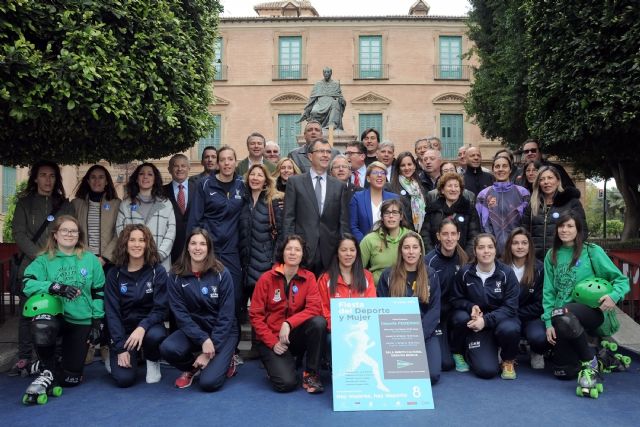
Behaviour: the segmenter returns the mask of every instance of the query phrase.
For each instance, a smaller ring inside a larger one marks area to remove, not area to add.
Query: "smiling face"
[[[482,160],[481,154],[480,150],[476,147],[469,147],[466,152],[467,164],[472,167],[476,168],[480,167]]]
[[[430,145],[428,141],[426,140],[420,140],[415,146],[415,152],[417,159],[421,159],[427,149],[429,149]]]
[[[226,150],[221,150],[218,154],[218,162],[219,172],[221,176],[227,179],[233,177],[236,167],[236,158],[234,152],[228,149]]]
[[[203,152],[201,164],[202,164],[206,173],[210,173],[217,169],[217,161],[218,157],[217,152],[218,151],[209,149]]]
[[[461,194],[461,189],[459,181],[456,179],[449,179],[444,185],[442,192],[444,197],[446,201],[453,202],[457,201]]]
[[[280,166],[280,177],[281,177],[283,181],[287,181],[289,177],[294,175],[295,172],[292,160],[285,160]]]
[[[378,167],[373,167],[370,172],[367,178],[372,189],[378,189],[378,190],[382,189],[386,181],[386,171]]]
[[[284,248],[283,255],[284,265],[288,267],[299,267],[302,261],[303,249],[299,241],[294,239],[289,241]]]
[[[539,179],[539,183],[540,191],[546,196],[552,196],[555,194],[559,187],[560,182],[554,173],[550,170],[546,170],[540,174]]]
[[[523,147],[523,152],[526,161],[541,161],[541,153],[538,144],[535,142],[527,142]]]
[[[378,149],[378,145],[379,143],[378,138],[375,132],[371,131],[370,132],[366,134],[362,141],[366,148],[369,155],[372,155],[376,153]]]
[[[444,253],[448,255],[452,255],[455,250],[460,238],[460,234],[458,231],[456,226],[452,224],[445,224],[436,234],[436,236],[441,245],[441,249]]]
[[[388,167],[393,163],[394,157],[394,150],[389,146],[384,146],[380,148],[379,148],[376,153],[377,157],[378,160]]]
[[[89,188],[90,186],[91,191],[96,193],[100,193],[104,192],[107,184],[107,180],[105,171],[100,168],[95,168],[91,173],[88,178]]]
[[[153,169],[149,166],[143,166],[139,171],[137,179],[137,183],[141,192],[149,191],[153,188],[155,177]]]
[[[38,194],[47,196],[51,194],[55,186],[56,178],[54,169],[48,166],[42,166],[38,169],[35,181],[37,188]]]
[[[414,174],[416,170],[416,166],[413,160],[410,156],[405,156],[401,161],[399,167],[399,173],[403,176],[409,178]]]
[[[537,175],[538,171],[534,163],[529,163],[531,164],[528,164],[525,171],[525,175],[527,180],[530,184],[533,184]]]
[[[500,157],[495,160],[493,164],[493,173],[495,178],[497,182],[505,182],[509,181],[511,171],[511,167],[508,160],[504,157]]]
[[[265,151],[265,156],[268,160],[274,164],[276,164],[280,158],[280,149],[278,145],[274,143],[271,142],[267,144],[266,143],[264,153]]]
[[[313,147],[313,151],[308,155],[312,166],[314,170],[318,173],[323,173],[328,169],[329,163],[331,159],[331,147],[329,143],[320,142],[316,142]]]
[[[207,241],[205,237],[201,234],[193,234],[189,240],[187,249],[190,256],[192,262],[198,263],[203,262],[206,258],[208,254],[208,250]]]
[[[474,248],[476,259],[479,264],[484,265],[488,265],[494,263],[496,254],[496,249],[492,239],[488,237],[481,237],[478,241]]]
[[[254,167],[249,174],[247,180],[250,188],[253,192],[253,190],[262,191],[264,188],[266,180],[265,175],[262,169],[258,167]]]
[[[574,219],[570,219],[557,226],[557,232],[558,236],[562,243],[566,246],[573,246],[577,235],[577,231],[576,224]]]
[[[262,157],[264,153],[265,143],[264,139],[258,136],[253,136],[248,138],[247,147],[249,154],[251,158],[258,159]]]
[[[411,271],[415,270],[418,264],[422,258],[422,253],[421,244],[419,240],[412,236],[404,239],[401,248],[401,253],[404,264],[406,269]]]
[[[518,260],[523,259],[528,255],[529,251],[529,240],[526,235],[522,234],[517,234],[519,235],[514,236],[511,243],[511,251],[514,258]]]
[[[72,221],[65,221],[60,224],[58,230],[54,234],[54,238],[57,243],[59,249],[65,251],[69,251],[73,250],[78,242],[79,238],[79,229],[77,225]]]
[[[189,173],[189,169],[190,169],[188,160],[181,158],[175,158],[172,163],[172,165],[170,169],[170,173],[172,177],[172,179],[178,183],[181,183],[188,179]]]
[[[332,164],[331,175],[336,178],[346,183],[349,178],[351,174],[350,170],[350,166],[347,160],[344,158],[336,157]]]
[[[129,260],[141,260],[144,258],[146,245],[145,236],[141,230],[132,230],[129,236],[127,243],[127,253],[129,257]]]
[[[315,122],[309,123],[305,126],[304,134],[304,138],[307,144],[316,141],[322,137],[322,129],[320,124]]]
[[[357,250],[355,245],[353,241],[349,239],[345,239],[340,242],[338,249],[338,260],[340,268],[344,270],[350,270],[355,262],[357,254]]]

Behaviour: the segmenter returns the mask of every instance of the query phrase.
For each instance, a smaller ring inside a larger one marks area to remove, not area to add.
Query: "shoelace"
[[[53,379],[52,375],[51,374],[47,372],[43,372],[39,377],[34,380],[33,384],[42,385],[46,387],[46,386],[50,385]]]

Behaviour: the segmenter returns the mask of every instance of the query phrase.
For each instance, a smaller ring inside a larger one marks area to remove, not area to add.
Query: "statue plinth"
[[[333,147],[340,151],[340,152],[344,152],[348,143],[354,141],[358,141],[358,136],[344,132],[345,131],[336,129],[333,134]],[[304,134],[296,135],[298,145],[300,146],[305,144]],[[323,138],[328,139],[328,129],[323,129]]]

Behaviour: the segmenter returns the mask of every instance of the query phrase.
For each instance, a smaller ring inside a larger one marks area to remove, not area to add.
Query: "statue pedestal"
[[[346,149],[346,145],[350,142],[359,140],[357,135],[355,135],[346,133],[341,130],[334,130],[333,137],[333,147],[343,153]],[[299,146],[303,145],[305,142],[303,134],[297,136],[297,142]],[[323,129],[323,137],[328,140],[328,129]]]

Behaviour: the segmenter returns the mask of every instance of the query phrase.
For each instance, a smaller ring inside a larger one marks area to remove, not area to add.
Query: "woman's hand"
[[[135,350],[139,351],[142,345],[143,339],[145,335],[145,329],[139,326],[130,334],[124,345],[124,348],[129,351]]]
[[[211,359],[216,356],[215,355],[215,349],[212,341],[209,337],[203,342],[202,347],[202,354],[206,355],[209,358],[207,359]]]
[[[279,340],[281,344],[289,345],[290,344],[289,340],[289,336],[291,329],[291,325],[286,321],[282,323],[281,328],[279,334]]]
[[[288,346],[279,342],[278,343],[274,345],[273,350],[275,354],[280,355],[284,354],[288,349]]]
[[[485,323],[484,319],[481,314],[480,316],[475,317],[477,318],[471,320],[467,323],[467,327],[469,328],[475,332],[478,332],[485,328]]]
[[[196,359],[192,365],[195,368],[200,369],[204,369],[208,364],[211,359],[207,354],[203,353],[201,353]]]
[[[546,334],[547,340],[551,345],[555,345],[556,343],[556,338],[557,338],[555,330],[553,326],[546,328]]]
[[[616,305],[615,303],[610,296],[611,295],[605,295],[599,299],[600,307],[599,305],[600,310],[604,312],[607,311],[612,311],[615,309]]]
[[[482,317],[483,314],[479,306],[478,305],[474,305],[472,308],[471,313],[470,315],[472,320],[476,320],[478,317]]]
[[[118,366],[125,368],[130,368],[132,367],[130,361],[130,355],[128,351],[124,351],[126,352],[120,353],[118,355],[117,362]]]

